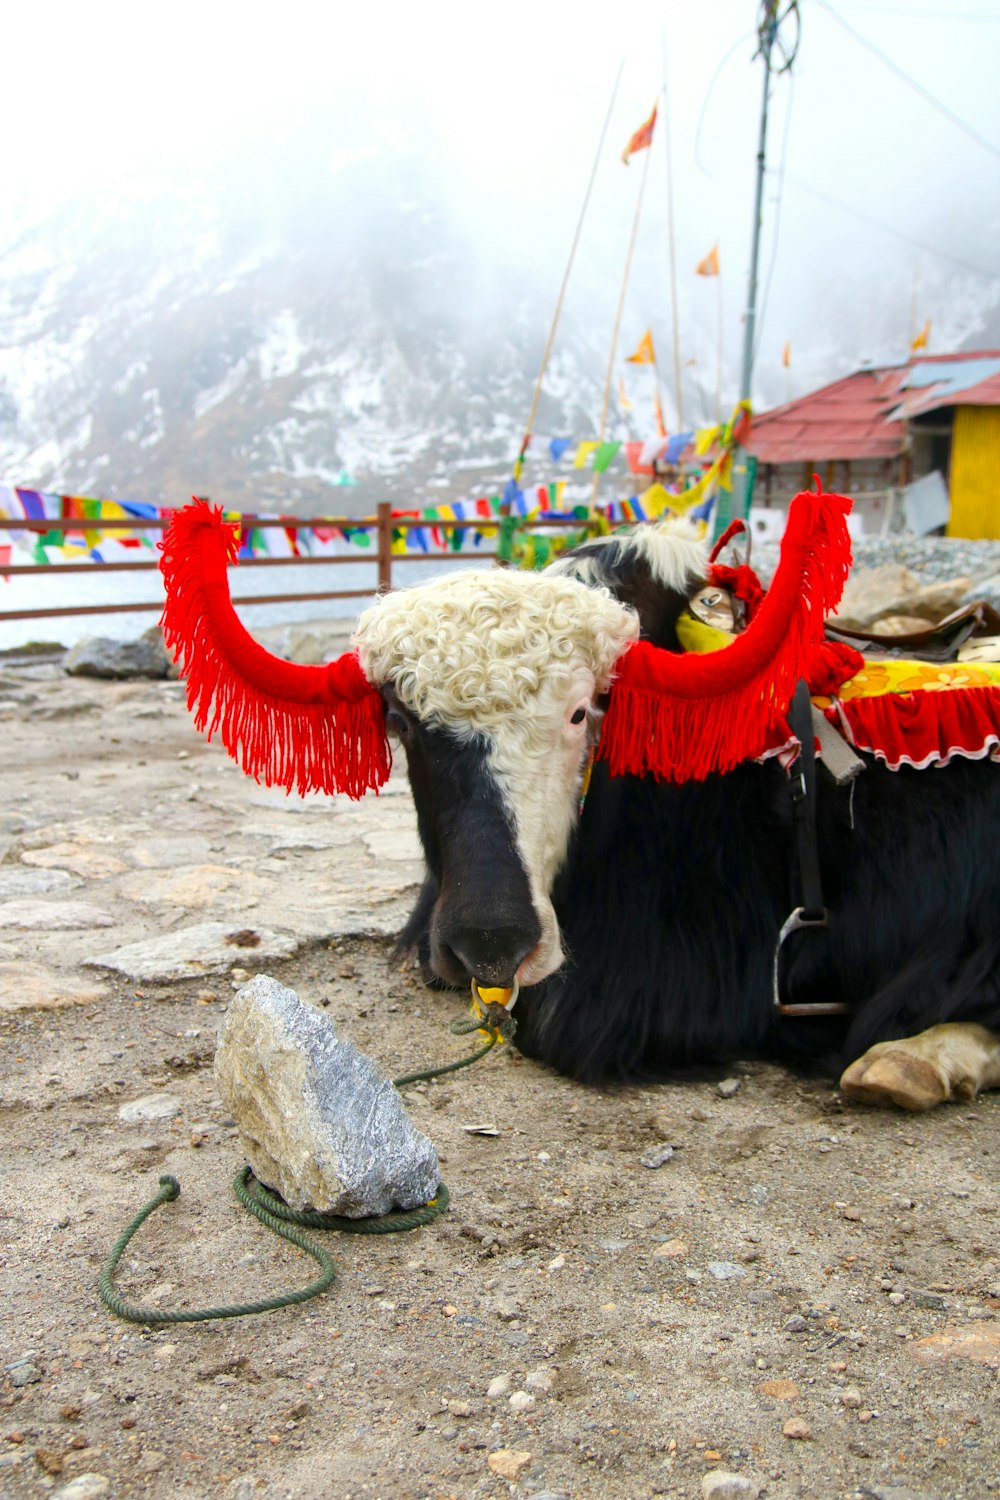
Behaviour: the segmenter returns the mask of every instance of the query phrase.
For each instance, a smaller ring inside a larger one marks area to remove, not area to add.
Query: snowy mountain
[[[333,175],[326,160],[310,161],[298,141],[294,176],[287,173],[288,151],[259,162],[252,181],[222,175],[189,182],[180,201],[152,181],[142,196],[72,207],[23,231],[0,250],[0,473],[20,483],[62,491],[166,502],[206,493],[236,508],[362,509],[376,499],[458,498],[504,481],[517,450],[551,310],[548,293],[510,274],[501,285],[460,231],[421,159],[402,154],[348,161]],[[555,362],[540,417],[551,430],[590,433],[599,407],[604,354],[571,336]],[[358,487],[330,489],[348,475]]]
[[[525,423],[572,224],[556,221],[543,252],[510,203],[499,201],[486,231],[472,232],[457,191],[403,142],[386,142],[335,156],[327,141],[301,130],[261,141],[229,162],[112,190],[20,223],[0,244],[0,478],[60,492],[178,503],[197,492],[242,509],[361,513],[379,499],[417,505],[496,492],[509,474]],[[594,215],[598,252],[580,257],[535,429],[576,439],[595,436],[628,221]],[[811,343],[796,346],[796,393],[855,369],[863,357],[899,358],[902,316],[885,298],[872,298],[859,242],[857,274],[778,279],[785,306],[771,321],[774,346],[796,300]],[[618,360],[648,325],[656,326],[662,367],[670,365],[665,227],[660,216],[639,246]],[[716,411],[717,331],[702,282],[682,292],[687,422],[713,420]],[[948,288],[942,279],[934,294],[954,308],[951,328],[936,320],[935,335],[970,345],[996,329],[997,285]],[[612,404],[608,436],[652,435],[650,374],[630,366],[631,417]],[[781,403],[788,384],[774,350],[764,349],[758,364],[757,406]],[[740,342],[732,328],[727,335],[723,400],[734,398]]]

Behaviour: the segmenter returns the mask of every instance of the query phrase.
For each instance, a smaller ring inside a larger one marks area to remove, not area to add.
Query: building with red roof
[[[825,488],[854,495],[867,530],[880,528],[891,491],[937,470],[948,487],[951,505],[947,534],[971,537],[1000,537],[1000,350],[944,355],[915,355],[903,364],[867,368],[754,418],[748,449],[758,462],[753,504],[765,506],[786,500],[819,474]]]

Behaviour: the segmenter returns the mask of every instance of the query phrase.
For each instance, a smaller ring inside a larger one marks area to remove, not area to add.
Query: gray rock
[[[674,1154],[674,1148],[668,1144],[662,1144],[648,1151],[640,1157],[641,1164],[650,1169],[657,1169],[671,1160]]]
[[[121,1106],[118,1113],[118,1118],[122,1123],[133,1124],[167,1120],[175,1117],[181,1112],[182,1102],[175,1096],[164,1093],[155,1093],[138,1098]]]
[[[0,926],[25,930],[65,930],[112,926],[115,920],[100,908],[90,903],[78,901],[47,902],[24,897],[0,903]]]
[[[721,1470],[714,1470],[702,1476],[702,1490],[703,1500],[754,1500],[758,1493],[758,1486],[746,1477]]]
[[[110,1489],[110,1481],[106,1476],[96,1473],[85,1473],[77,1476],[68,1483],[52,1493],[51,1500],[98,1500],[107,1495]]]
[[[53,868],[33,868],[19,865],[15,866],[0,866],[0,900],[4,901],[57,892],[65,892],[79,886],[83,882],[65,871]]]
[[[734,1078],[728,1078],[721,1081],[717,1084],[717,1093],[723,1098],[729,1099],[735,1096],[739,1091],[741,1087],[741,1080]]]
[[[794,1314],[784,1323],[784,1331],[790,1333],[801,1333],[807,1331],[808,1324],[805,1318],[799,1314]]]
[[[706,1264],[711,1276],[718,1281],[743,1277],[746,1273],[745,1267],[738,1264],[726,1261],[713,1261]]]
[[[15,1365],[9,1375],[11,1383],[15,1388],[21,1388],[39,1382],[42,1378],[41,1373],[37,1366],[29,1362],[24,1362]]]
[[[990,604],[996,610],[1000,611],[1000,571],[974,583],[962,600],[963,604],[979,602],[983,600]]]
[[[165,981],[227,971],[234,963],[251,958],[255,961],[290,956],[299,947],[299,939],[290,934],[277,932],[261,927],[254,931],[257,942],[248,944],[245,936],[232,924],[213,922],[174,931],[160,937],[124,946],[111,952],[84,959],[86,966],[111,969],[139,981]]]
[[[394,1208],[413,1209],[433,1198],[440,1181],[437,1157],[431,1142],[413,1128],[394,1087],[366,1056],[338,1037],[331,1021],[274,980],[260,974],[236,994],[224,1021],[216,1057],[216,1077],[222,1099],[236,1120],[245,1154],[256,1175],[295,1208],[310,1207],[351,1217],[381,1215]]]
[[[159,626],[153,626],[136,640],[125,642],[102,637],[90,637],[74,646],[66,655],[63,665],[65,673],[105,679],[149,678],[160,679],[167,676],[171,666],[171,661],[164,646]]]

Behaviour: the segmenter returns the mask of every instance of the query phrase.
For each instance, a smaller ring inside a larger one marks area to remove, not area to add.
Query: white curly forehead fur
[[[402,703],[424,721],[472,732],[492,729],[498,722],[552,703],[568,692],[582,668],[593,675],[599,692],[608,686],[617,659],[638,634],[638,618],[603,588],[590,588],[573,579],[499,569],[462,572],[384,596],[362,615],[354,638],[365,674],[376,685],[392,684]]]

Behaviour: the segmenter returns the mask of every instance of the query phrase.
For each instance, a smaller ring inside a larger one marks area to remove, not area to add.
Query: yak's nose
[[[541,932],[537,919],[531,924],[485,926],[477,925],[460,926],[441,932],[441,938],[464,968],[470,980],[486,986],[510,989],[514,985],[517,968],[539,942]]]

